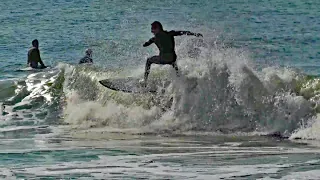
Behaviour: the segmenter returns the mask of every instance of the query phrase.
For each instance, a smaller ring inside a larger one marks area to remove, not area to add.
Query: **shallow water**
[[[44,137],[39,136],[34,137],[33,146],[25,146],[19,149],[12,144],[28,140],[28,138],[14,139],[9,138],[2,141],[1,154],[2,160],[1,171],[5,178],[14,177],[26,179],[39,178],[88,179],[195,179],[290,179],[294,178],[303,179],[318,179],[320,165],[318,147],[309,147],[302,143],[256,136],[249,136],[230,135],[226,136],[212,135],[191,135],[167,137],[159,136],[132,135],[97,130],[93,131],[75,131],[71,133],[55,135]]]

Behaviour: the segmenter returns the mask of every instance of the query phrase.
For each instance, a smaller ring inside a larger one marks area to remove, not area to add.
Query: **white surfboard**
[[[20,69],[16,70],[18,71],[23,71],[21,72],[26,71],[36,71],[37,72],[38,71],[42,71],[50,69],[50,67],[42,68],[37,68],[28,67]]]

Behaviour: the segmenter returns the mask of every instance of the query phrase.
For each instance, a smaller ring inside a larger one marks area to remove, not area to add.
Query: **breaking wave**
[[[1,82],[2,119],[12,119],[7,124],[39,125],[56,123],[68,125],[75,128],[100,128],[107,127],[121,129],[132,129],[140,133],[184,133],[188,132],[211,133],[245,133],[274,134],[294,138],[319,139],[319,118],[317,118],[319,110],[320,78],[309,76],[292,69],[276,67],[257,67],[252,62],[248,54],[237,49],[221,47],[214,43],[193,39],[182,43],[177,50],[179,54],[186,55],[178,57],[178,62],[181,72],[181,77],[176,77],[174,70],[169,66],[161,66],[153,65],[149,79],[158,79],[163,83],[158,86],[158,94],[138,94],[119,92],[108,89],[100,85],[98,81],[103,79],[120,77],[124,78],[129,76],[138,78],[142,78],[144,67],[140,66],[109,70],[105,70],[99,67],[61,64],[54,68],[41,72],[33,72],[25,79]]]

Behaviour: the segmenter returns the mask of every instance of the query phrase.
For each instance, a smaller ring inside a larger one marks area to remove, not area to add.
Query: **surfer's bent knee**
[[[151,66],[152,63],[151,58],[148,58],[146,64],[146,66]]]

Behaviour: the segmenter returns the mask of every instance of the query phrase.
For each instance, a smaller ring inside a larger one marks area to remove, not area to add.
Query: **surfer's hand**
[[[197,37],[203,37],[203,35],[199,33],[198,33],[193,34]]]

